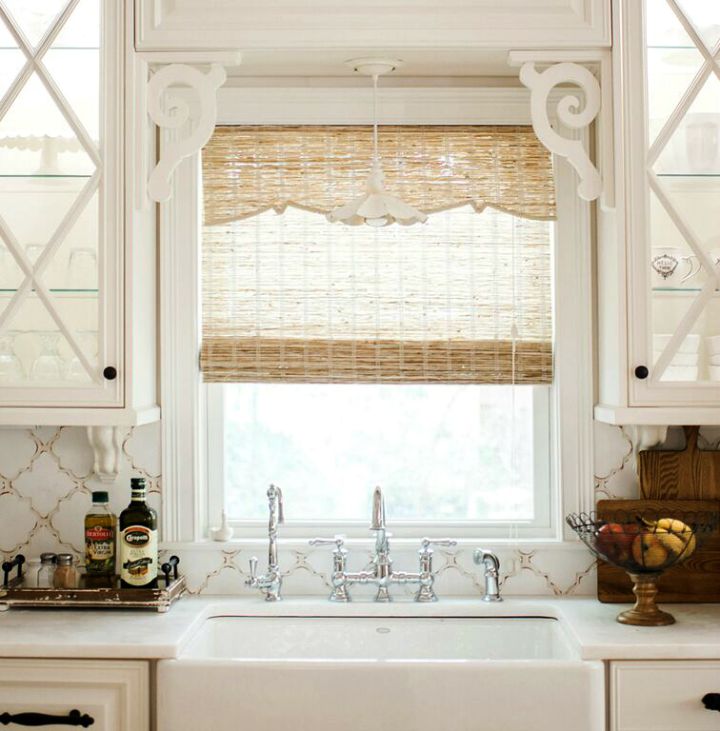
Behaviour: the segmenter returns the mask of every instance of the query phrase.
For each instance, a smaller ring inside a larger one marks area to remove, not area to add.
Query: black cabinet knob
[[[648,377],[649,373],[649,369],[644,365],[638,365],[634,370],[635,376],[639,379],[644,379]]]
[[[108,366],[103,369],[103,375],[106,380],[112,380],[116,379],[117,375],[117,369],[112,366]]]
[[[704,706],[707,710],[711,710],[720,712],[720,693],[708,693],[701,699]]]

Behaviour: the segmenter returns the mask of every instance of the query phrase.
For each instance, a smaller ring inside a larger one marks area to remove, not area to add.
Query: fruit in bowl
[[[632,555],[632,549],[635,541],[641,532],[641,526],[637,523],[626,523],[611,522],[603,524],[598,530],[596,544],[599,551],[611,561],[621,563],[628,561]]]
[[[659,569],[667,564],[686,560],[695,551],[696,541],[692,529],[680,520],[669,518],[665,518],[655,521],[648,521],[640,519],[642,524],[641,532],[633,539],[632,548],[632,557],[635,563],[646,569]]]

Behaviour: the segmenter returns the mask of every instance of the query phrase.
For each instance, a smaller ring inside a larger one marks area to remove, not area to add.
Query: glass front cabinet
[[[112,0],[44,1],[2,0],[0,7],[0,423],[135,423],[156,417],[153,352],[138,354],[137,309],[143,297],[154,302],[154,293],[139,294],[134,302],[125,277],[135,268],[150,267],[154,274],[154,259],[139,260],[143,246],[126,233],[124,118],[126,4]],[[151,310],[142,327],[154,327],[155,312]],[[133,372],[134,368],[152,370],[152,377]]]
[[[620,423],[719,423],[720,394],[720,4],[703,0],[627,0],[617,4],[615,66],[616,99],[622,104],[616,111],[616,150],[620,151],[616,171],[624,205],[618,211],[618,238],[624,241],[624,259],[613,264],[610,249],[603,246],[602,221],[598,263],[599,274],[601,369],[604,363],[603,342],[610,343],[613,317],[622,331],[623,309],[627,326],[626,353],[622,345],[616,353],[619,366],[615,375],[601,376],[599,418]],[[610,278],[619,276],[626,282],[625,292],[613,292]],[[607,408],[613,402],[626,408]]]

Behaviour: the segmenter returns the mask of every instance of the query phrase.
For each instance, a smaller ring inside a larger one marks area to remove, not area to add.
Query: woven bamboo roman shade
[[[423,226],[378,228],[332,225],[320,214],[356,194],[367,172],[368,130],[351,127],[219,127],[203,154],[205,223],[203,233],[203,329],[201,368],[207,382],[252,382],[493,383],[544,384],[552,381],[552,299],[551,250],[554,189],[550,157],[527,127],[383,127],[380,138],[389,190],[423,211],[439,210]]]
[[[529,126],[383,126],[378,141],[388,191],[427,214],[469,204],[480,212],[487,206],[519,216],[546,221],[555,218],[555,199],[551,157]],[[218,127],[203,152],[203,184],[205,192],[205,224],[213,225],[249,217],[271,208],[280,213],[289,205],[325,214],[356,196],[363,190],[372,154],[372,136],[370,127],[305,126],[297,127],[259,126]]]

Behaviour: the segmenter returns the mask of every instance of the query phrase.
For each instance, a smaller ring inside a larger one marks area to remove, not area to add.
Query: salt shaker
[[[45,552],[40,555],[40,566],[37,572],[37,577],[36,586],[40,588],[52,588],[54,585],[54,577],[56,561],[56,554],[49,552]]]

